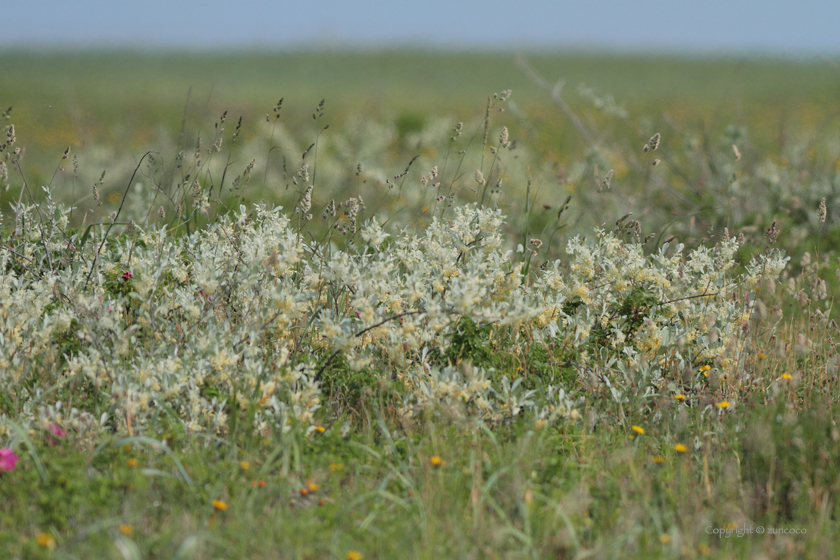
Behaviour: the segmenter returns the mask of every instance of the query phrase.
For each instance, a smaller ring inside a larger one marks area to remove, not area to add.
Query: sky
[[[517,1],[477,0],[225,0],[106,0],[26,0],[6,3],[0,11],[0,48],[38,48],[119,47],[124,48],[225,50],[258,48],[272,50],[345,48],[388,48],[397,46],[468,49],[565,48],[619,51],[750,53],[805,55],[840,55],[840,0],[576,0],[521,0]]]

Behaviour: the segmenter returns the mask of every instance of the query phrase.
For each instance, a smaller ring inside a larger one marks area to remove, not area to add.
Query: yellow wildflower
[[[684,444],[680,443],[677,444],[673,446],[674,450],[680,453],[684,453],[688,451],[688,449]]]
[[[359,552],[354,550],[351,550],[347,552],[346,557],[347,560],[361,560],[363,559],[363,555]]]
[[[442,465],[443,463],[442,459],[438,456],[433,456],[429,459],[433,467],[438,467]]]
[[[128,466],[132,468],[136,467],[138,464],[138,463],[137,459],[133,458],[129,458],[127,462]]]
[[[788,373],[783,373],[781,377],[786,380],[791,380],[794,378]]]
[[[341,463],[331,463],[329,466],[329,470],[333,472],[343,470],[345,466]]]
[[[728,408],[730,405],[731,404],[727,401],[722,401],[717,404],[718,408],[723,409]]]
[[[633,425],[631,428],[633,431],[640,435],[644,435],[645,431],[642,427]]]
[[[686,396],[683,394],[676,394],[674,398],[678,401],[682,401],[686,400]]]
[[[130,537],[133,533],[133,528],[131,525],[127,524],[121,524],[119,527],[120,532],[125,535]]]
[[[250,469],[250,463],[247,461],[241,461],[239,465],[242,470],[246,471]]]
[[[55,539],[51,535],[42,532],[37,534],[35,538],[38,544],[43,547],[53,550],[56,545]]]
[[[213,500],[212,505],[214,509],[221,511],[226,511],[228,508],[228,504],[225,502],[221,500],[215,499],[217,500]]]

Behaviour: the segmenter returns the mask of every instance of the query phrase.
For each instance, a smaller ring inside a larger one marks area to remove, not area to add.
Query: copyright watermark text
[[[720,538],[741,537],[749,535],[760,535],[783,534],[787,535],[802,534],[807,534],[807,528],[779,528],[760,526],[740,526],[728,525],[724,527],[715,527],[709,526],[704,529],[707,534],[716,535]]]

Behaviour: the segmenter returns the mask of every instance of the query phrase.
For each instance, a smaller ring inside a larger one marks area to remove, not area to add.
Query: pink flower
[[[6,471],[6,472],[14,470],[15,467],[19,459],[11,448],[2,448],[0,451],[0,471]]]
[[[52,423],[49,427],[49,431],[53,433],[55,435],[59,437],[65,437],[68,433],[56,423]]]
[[[127,280],[131,279],[133,275],[132,274],[130,271],[126,271],[122,276],[122,279],[127,281]]]
[[[58,437],[65,437],[68,433],[56,423],[51,423],[48,429],[52,434]],[[50,446],[55,446],[59,444],[48,435],[46,439]]]

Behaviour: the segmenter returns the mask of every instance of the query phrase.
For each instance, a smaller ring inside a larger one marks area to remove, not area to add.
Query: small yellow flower
[[[787,380],[791,380],[794,378],[789,373],[785,373],[783,374],[782,374],[781,378]]]
[[[655,464],[661,464],[665,462],[665,458],[657,455],[658,456],[654,456],[653,459],[652,459]]]
[[[35,538],[37,543],[41,546],[53,550],[56,545],[55,539],[50,535],[42,532],[37,534]]]
[[[432,456],[430,459],[430,463],[431,463],[433,467],[439,467],[443,464],[443,460],[438,456]]]
[[[322,426],[316,426],[313,430],[319,433],[323,433],[325,432],[325,428]]]
[[[119,527],[120,532],[125,535],[127,536],[131,536],[132,535],[134,530],[132,526],[128,524],[121,524]]]
[[[718,408],[723,409],[728,408],[730,405],[731,404],[727,401],[722,401],[717,404]]]
[[[688,451],[688,449],[684,444],[680,443],[677,444],[673,446],[674,450],[680,453],[684,453]]]
[[[765,353],[761,352],[758,354],[758,358],[762,360],[766,358],[767,357]]]
[[[221,500],[215,499],[217,500],[213,500],[212,504],[213,508],[219,511],[226,511],[228,508],[228,504],[225,502]]]
[[[708,365],[701,366],[699,371],[705,376],[708,377],[709,375],[709,371],[711,370],[711,366],[707,364]]]
[[[329,466],[329,470],[333,472],[343,470],[345,466],[341,463],[331,463]]]
[[[347,560],[361,560],[363,559],[363,555],[359,552],[354,550],[351,550],[347,552],[346,557]]]
[[[639,435],[644,435],[645,431],[642,427],[636,426],[635,425],[630,428]]]
[[[671,539],[670,535],[665,534],[661,534],[663,535],[660,535],[659,540],[663,545],[670,543]]]
[[[678,401],[682,401],[686,400],[686,396],[683,394],[676,394],[674,398]]]
[[[128,466],[132,468],[136,467],[138,464],[138,463],[137,459],[133,458],[129,458],[127,462]]]
[[[309,482],[307,486],[308,490],[311,492],[315,492],[319,490],[320,489],[320,485],[314,482]]]
[[[241,461],[239,465],[242,470],[246,471],[250,469],[250,463],[247,461]]]

